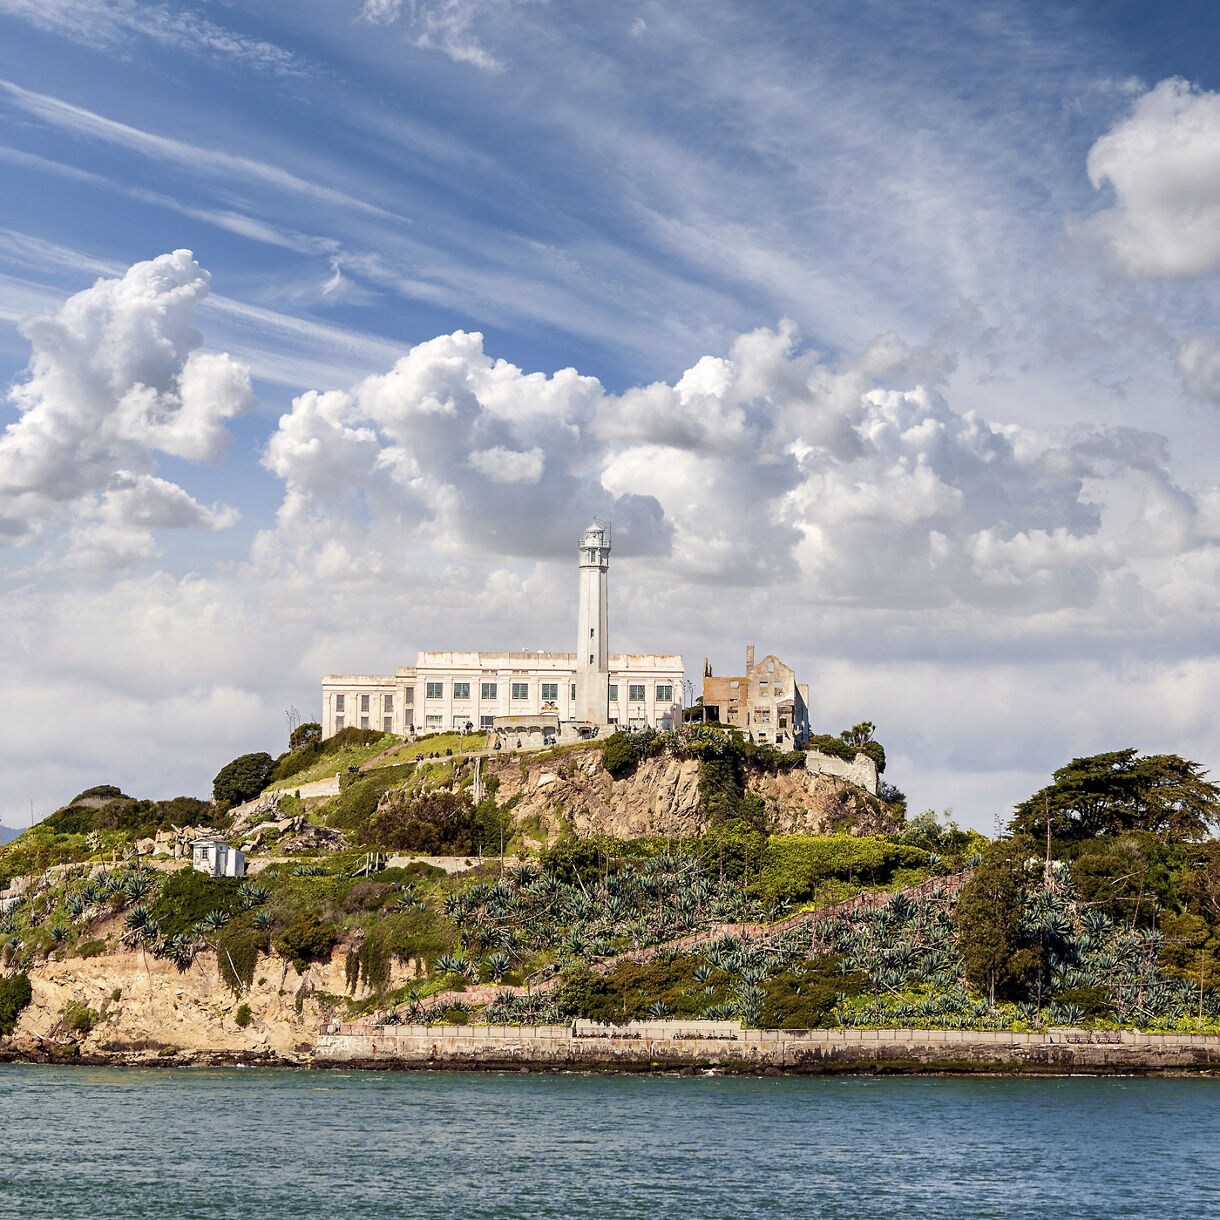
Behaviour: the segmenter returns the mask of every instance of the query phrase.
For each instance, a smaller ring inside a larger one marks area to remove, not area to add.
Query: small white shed
[[[214,877],[243,877],[245,873],[245,857],[242,851],[217,838],[206,838],[192,841],[192,868]]]

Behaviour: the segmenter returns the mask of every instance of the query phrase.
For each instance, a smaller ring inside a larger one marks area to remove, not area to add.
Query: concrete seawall
[[[811,1074],[864,1071],[920,1072],[1139,1073],[1220,1070],[1220,1036],[1056,1029],[1034,1033],[939,1030],[753,1030],[728,1022],[641,1022],[617,1027],[579,1021],[564,1026],[385,1026],[373,1032],[324,1032],[318,1040],[314,1058],[317,1065],[485,1070],[521,1068],[611,1068],[628,1071],[709,1067],[749,1071],[775,1070]]]

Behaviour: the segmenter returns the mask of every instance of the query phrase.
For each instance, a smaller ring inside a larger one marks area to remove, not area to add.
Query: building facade
[[[419,651],[415,666],[399,668],[393,675],[326,675],[322,682],[322,731],[325,738],[349,726],[408,736],[457,729],[492,733],[500,719],[506,731],[522,717],[557,717],[559,737],[573,737],[616,727],[669,729],[682,723],[684,668],[680,654],[608,652],[608,581],[610,527],[594,522],[579,542],[578,652],[527,652]]]
[[[704,662],[703,706],[708,719],[739,728],[750,740],[776,745],[785,750],[795,749],[809,737],[809,686],[804,683],[797,683],[794,669],[770,654],[756,662],[754,644],[746,647],[745,674],[716,678],[706,658]]]

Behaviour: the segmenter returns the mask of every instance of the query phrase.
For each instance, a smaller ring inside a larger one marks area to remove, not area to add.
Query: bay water
[[[1193,1079],[764,1078],[261,1070],[171,1070],[5,1065],[0,1067],[0,1217],[95,1219],[165,1217],[278,1220],[282,1217],[912,1217],[1167,1217],[1219,1215],[1220,1081]]]

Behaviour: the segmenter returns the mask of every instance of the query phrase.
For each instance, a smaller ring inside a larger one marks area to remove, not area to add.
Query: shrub
[[[82,1002],[73,1000],[69,1002],[65,1010],[63,1018],[63,1025],[69,1031],[83,1036],[89,1034],[101,1019],[100,1014]]]
[[[377,809],[358,836],[358,841],[365,846],[417,852],[430,855],[475,853],[479,848],[479,824],[474,806],[466,793],[435,789],[415,794],[405,800]]]
[[[231,915],[241,911],[240,882],[234,878],[213,878],[190,868],[168,875],[161,886],[150,912],[162,935],[168,937],[188,932],[215,910]]]
[[[129,799],[119,788],[113,785],[98,785],[87,789],[77,795],[70,804],[75,804],[83,800],[91,798],[105,798],[112,799],[116,798]]]
[[[95,957],[103,954],[106,950],[107,946],[105,940],[95,940],[83,942],[76,950],[76,957],[85,959]]]
[[[553,1000],[561,1015],[602,1022],[619,1024],[626,1021],[622,993],[609,979],[596,973],[582,962],[564,970],[553,994]]]
[[[252,1023],[253,1017],[250,1007],[247,1003],[242,1003],[236,1010],[234,1017],[235,1023],[238,1028],[245,1029]]]
[[[32,1001],[32,989],[28,975],[23,972],[4,978],[0,978],[0,1034],[11,1035],[22,1010]]]
[[[274,763],[269,754],[262,752],[243,755],[230,762],[218,772],[213,781],[213,800],[228,805],[237,805],[254,798],[265,789],[271,780]]]
[[[926,866],[929,853],[918,848],[902,845],[878,836],[853,837],[846,835],[816,836],[785,835],[770,837],[765,851],[758,884],[759,895],[765,901],[795,903],[813,898],[820,882],[835,880],[880,885],[889,881],[898,869]]]
[[[757,1022],[759,1028],[819,1028],[833,1021],[833,1010],[840,997],[859,995],[868,983],[867,975],[859,972],[844,974],[838,970],[838,958],[823,958],[801,973],[788,969],[770,976],[764,984],[764,996]]]
[[[304,745],[322,743],[322,726],[316,722],[306,722],[297,726],[290,734],[289,745],[292,750]]]
[[[299,973],[303,973],[310,963],[329,959],[338,938],[338,930],[333,924],[323,923],[312,915],[302,914],[295,917],[276,938],[274,944],[277,951],[284,957],[291,961]]]
[[[222,978],[231,989],[238,994],[251,985],[259,955],[268,949],[267,933],[235,922],[227,925],[212,937]]]

